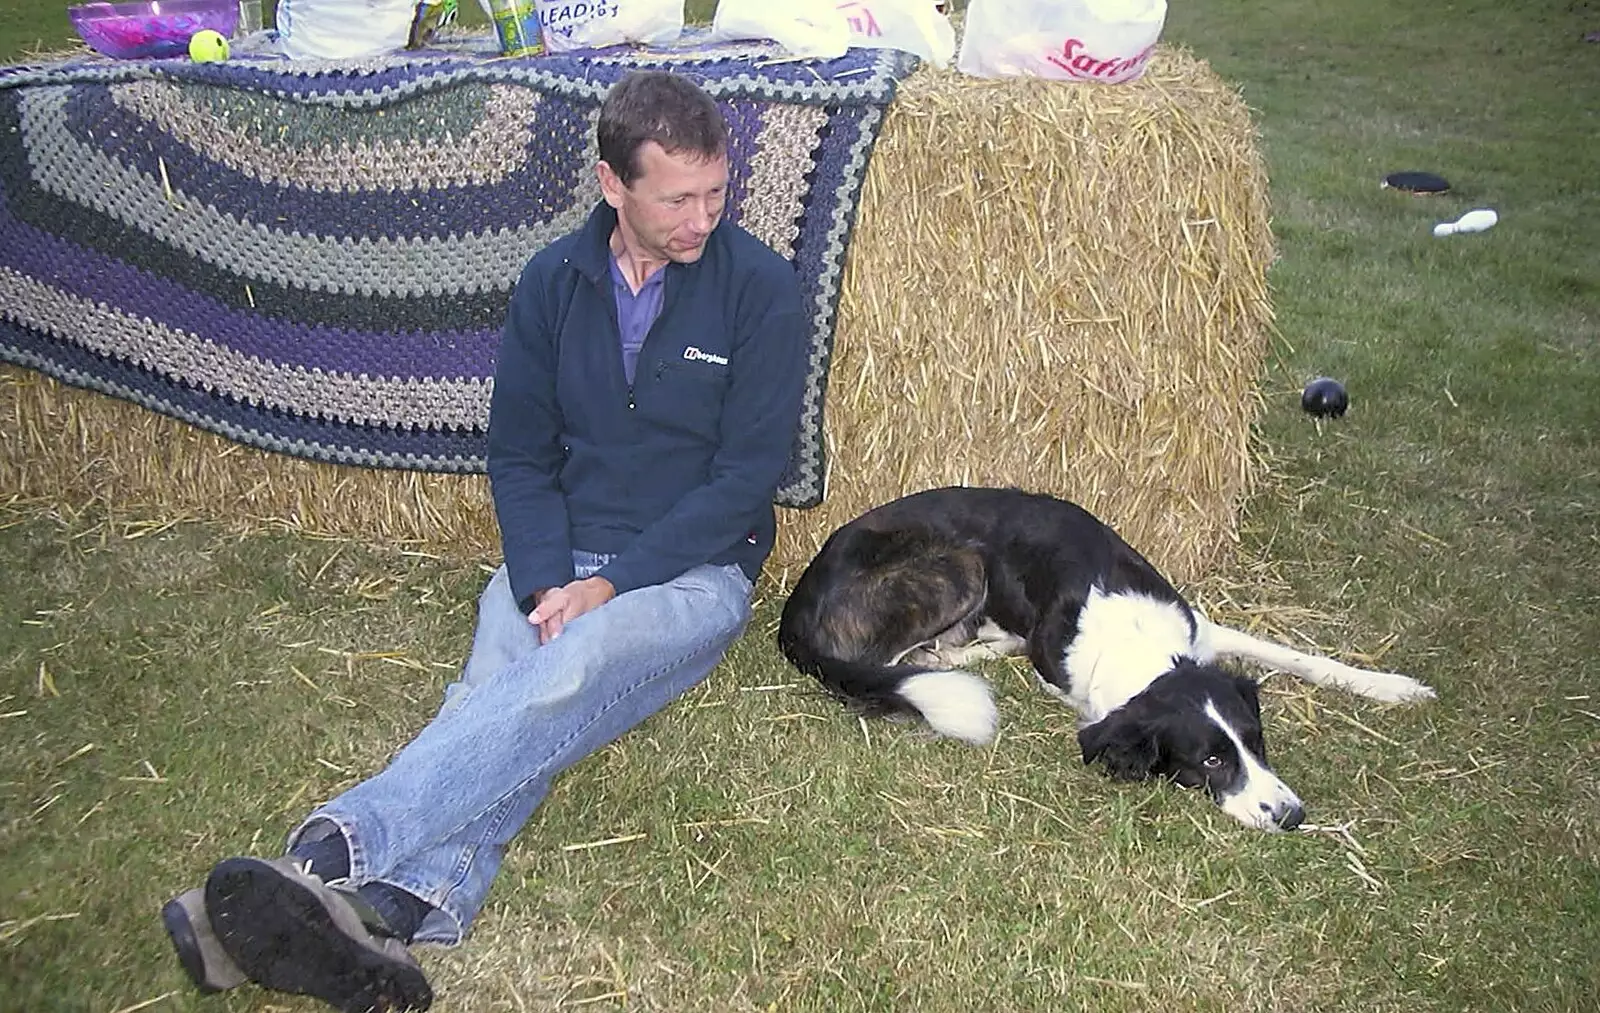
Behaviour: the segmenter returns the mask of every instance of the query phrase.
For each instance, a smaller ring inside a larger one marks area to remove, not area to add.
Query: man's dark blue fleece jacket
[[[550,244],[530,259],[515,288],[499,348],[488,434],[488,471],[512,590],[525,612],[533,609],[535,593],[573,580],[572,549],[617,555],[599,573],[620,593],[670,580],[698,565],[737,563],[754,580],[776,537],[773,499],[794,439],[806,371],[805,317],[796,274],[789,263],[737,225],[724,221],[711,234],[697,263],[668,263],[662,310],[644,340],[632,386],[625,378],[610,267],[615,211],[602,202],[579,230]]]

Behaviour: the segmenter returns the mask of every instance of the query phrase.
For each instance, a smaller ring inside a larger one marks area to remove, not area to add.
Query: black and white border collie
[[[990,743],[996,734],[997,714],[988,683],[960,668],[980,658],[1025,653],[1042,688],[1074,707],[1080,719],[1078,738],[1084,763],[1101,762],[1113,776],[1126,780],[1165,776],[1186,787],[1204,788],[1224,811],[1246,825],[1265,830],[1293,829],[1304,819],[1303,804],[1267,765],[1256,682],[1214,664],[1222,655],[1245,659],[1385,702],[1433,698],[1432,689],[1404,675],[1365,671],[1268,642],[1206,620],[1151,564],[1101,521],[1071,502],[1012,489],[944,488],[913,494],[869,511],[833,533],[798,581],[783,610],[777,641],[790,662],[837,696],[871,713],[916,715],[941,734],[976,745]]]

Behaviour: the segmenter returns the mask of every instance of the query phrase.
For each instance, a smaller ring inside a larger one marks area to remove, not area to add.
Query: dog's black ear
[[[1145,780],[1152,776],[1159,760],[1159,751],[1154,731],[1139,719],[1120,710],[1102,720],[1079,731],[1078,738],[1085,765],[1101,760],[1110,776],[1122,780]]]
[[[1241,697],[1249,707],[1255,718],[1254,726],[1245,736],[1246,743],[1256,754],[1259,759],[1265,763],[1267,759],[1264,737],[1261,732],[1261,711],[1259,693],[1259,684],[1253,679],[1240,675],[1235,675],[1235,685]]]
[[[1234,675],[1236,686],[1241,696],[1248,704],[1255,715],[1259,718],[1261,713],[1259,694],[1259,685],[1254,679],[1241,675]]]

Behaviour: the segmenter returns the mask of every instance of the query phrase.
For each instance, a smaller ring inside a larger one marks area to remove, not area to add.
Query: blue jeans
[[[432,721],[380,772],[318,809],[290,835],[289,845],[341,831],[349,844],[352,882],[382,881],[397,886],[434,905],[416,936],[416,942],[457,943],[479,911],[509,843],[548,792],[554,775],[614,740],[702,681],[749,622],[751,583],[738,566],[703,565],[667,583],[629,591],[567,624],[558,638],[543,646],[513,597],[504,566],[497,571],[481,595],[474,644],[460,679],[447,688],[443,705]],[[574,564],[579,578],[595,573],[610,557],[575,551]]]

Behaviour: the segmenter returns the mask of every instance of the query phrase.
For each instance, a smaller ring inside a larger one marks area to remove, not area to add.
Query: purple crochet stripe
[[[375,332],[308,324],[237,310],[215,299],[14,221],[0,198],[0,233],[9,240],[0,251],[0,263],[70,296],[115,307],[118,312],[200,336],[263,361],[331,372],[370,373],[381,364],[381,375],[423,378],[490,378],[499,331]]]
[[[763,123],[761,107],[744,102],[720,104],[729,128],[729,142],[730,196],[727,214],[736,222],[750,172],[750,163],[758,148],[757,142]]]

